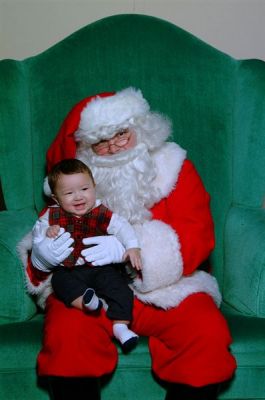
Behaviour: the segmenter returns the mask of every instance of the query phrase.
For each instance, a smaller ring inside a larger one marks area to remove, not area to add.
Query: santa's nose
[[[109,154],[114,154],[120,150],[119,146],[118,148],[114,143],[110,143],[109,141]]]

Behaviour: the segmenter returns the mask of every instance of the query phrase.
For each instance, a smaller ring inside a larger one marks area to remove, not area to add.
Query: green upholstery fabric
[[[246,315],[254,316],[265,317],[265,251],[264,247],[265,229],[265,214],[264,210],[241,207],[232,207],[228,213],[225,234],[225,256],[224,301],[238,311]]]
[[[47,391],[37,385],[36,364],[36,360],[39,349],[42,332],[43,319],[40,314],[34,318],[26,322],[5,324],[0,327],[1,358],[0,359],[0,391],[1,399],[12,400],[22,399],[43,400],[48,400]]]
[[[233,339],[231,350],[236,358],[238,366],[235,374],[235,378],[228,385],[224,385],[220,394],[220,399],[236,399],[240,400],[245,399],[264,399],[264,371],[265,349],[264,343],[265,319],[244,316],[238,312],[237,314],[224,304],[223,308]]]
[[[34,302],[27,294],[25,288],[25,275],[17,254],[16,245],[26,233],[30,231],[37,216],[33,209],[22,209],[24,210],[10,211],[4,211],[0,213],[0,290],[1,294],[0,309],[0,323],[7,323],[20,321],[24,321],[32,317],[36,312],[36,307]]]
[[[263,61],[255,60],[246,60],[238,63],[237,94],[237,98],[241,100],[236,102],[235,107],[234,130],[234,149],[233,171],[234,179],[233,184],[234,198],[234,202],[241,205],[260,208],[264,198],[265,188],[264,181],[265,159],[264,155],[265,141],[265,99],[264,95],[265,85],[265,67]]]
[[[4,60],[0,62],[0,107],[1,111],[0,116],[1,137],[0,158],[0,166],[1,180],[7,209],[12,210],[20,209],[33,206],[33,193],[34,189],[32,185],[32,159],[30,106],[27,72],[24,64],[16,62],[12,60]]]
[[[122,354],[119,348],[119,366],[113,375],[102,380],[102,400],[109,400],[117,398],[117,392],[119,400],[120,399],[132,400],[145,398],[155,400],[162,400],[165,396],[165,391],[154,379],[151,372],[151,359],[148,350],[148,338],[140,338],[140,342],[134,351],[128,355]]]
[[[0,62],[0,175],[7,211],[0,213],[1,280],[0,323],[1,352],[0,363],[0,397],[9,400],[23,400],[48,399],[47,393],[37,385],[35,366],[37,354],[41,344],[42,317],[31,298],[25,292],[21,263],[17,258],[16,245],[26,232],[30,230],[38,212],[44,205],[42,186],[45,173],[45,154],[63,119],[72,106],[84,97],[104,91],[120,90],[128,86],[140,87],[152,109],[167,114],[173,121],[173,133],[172,139],[188,150],[188,157],[193,160],[211,196],[216,235],[216,247],[211,258],[212,267],[223,293],[224,309],[234,340],[231,349],[237,359],[238,367],[235,377],[229,386],[224,387],[219,399],[265,399],[265,352],[264,323],[265,319],[263,242],[265,222],[261,206],[265,192],[265,159],[263,152],[265,141],[265,63],[257,60],[236,60],[209,46],[192,35],[165,21],[142,15],[119,15],[103,19],[83,28],[41,54],[23,61],[5,60]],[[119,365],[114,375],[104,383],[103,400],[118,399],[163,399],[163,388],[152,378],[147,343],[144,338],[137,350],[128,356],[120,355]]]

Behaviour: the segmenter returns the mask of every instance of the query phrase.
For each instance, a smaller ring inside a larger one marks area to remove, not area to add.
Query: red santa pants
[[[132,329],[140,335],[149,337],[149,345],[152,361],[152,368],[156,375],[163,380],[170,382],[175,382],[198,386],[225,381],[232,376],[236,366],[235,360],[229,351],[231,337],[225,320],[211,298],[207,294],[198,293],[190,296],[177,307],[166,311],[146,305],[135,299]],[[87,314],[73,308],[66,308],[65,305],[52,296],[48,298],[45,322],[43,347],[38,357],[38,371],[40,375],[74,377],[98,377],[113,371],[118,361],[117,349],[112,339],[112,324],[103,311],[98,316]]]

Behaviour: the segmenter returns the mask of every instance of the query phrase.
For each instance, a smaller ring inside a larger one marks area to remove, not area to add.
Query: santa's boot
[[[51,400],[100,400],[100,391],[99,382],[97,378],[76,378],[54,377],[50,377],[49,380],[49,391]]]
[[[213,384],[205,386],[199,387],[195,387],[183,384],[170,384],[168,388],[165,400],[217,400],[217,397],[219,388],[219,384]]]

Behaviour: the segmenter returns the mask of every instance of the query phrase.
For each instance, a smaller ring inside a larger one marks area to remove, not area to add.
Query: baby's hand
[[[58,235],[60,230],[60,226],[58,225],[53,225],[49,226],[46,232],[46,236],[50,238],[56,238]]]
[[[141,258],[140,249],[138,248],[130,248],[132,249],[128,249],[124,254],[123,259],[125,261],[129,259],[131,263],[132,267],[139,271],[140,270],[142,269],[142,262]]]

